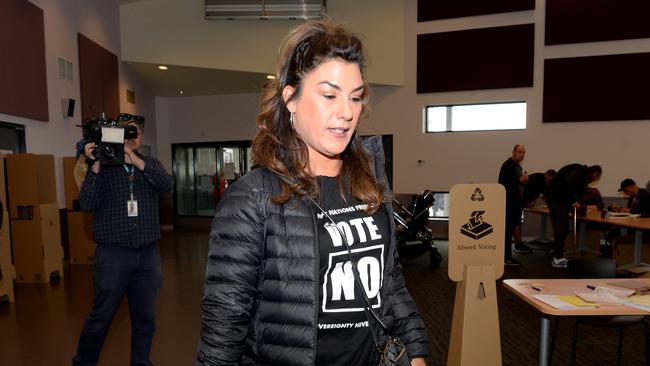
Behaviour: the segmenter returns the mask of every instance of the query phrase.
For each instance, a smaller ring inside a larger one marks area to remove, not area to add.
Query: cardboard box
[[[6,157],[6,163],[7,185],[9,201],[11,205],[8,210],[12,219],[17,219],[21,217],[19,206],[34,206],[39,204],[38,175],[36,169],[36,160],[34,154],[11,154]]]
[[[57,204],[35,205],[33,219],[27,220],[11,219],[11,231],[13,243],[14,262],[17,282],[49,282],[52,275],[57,273],[60,277],[64,276],[62,263],[63,257],[63,251],[60,240],[60,224]]]
[[[92,237],[92,216],[90,213],[67,211],[68,223],[68,229],[70,249],[70,264],[87,264],[92,263],[92,259],[94,255],[95,247]]]
[[[8,210],[12,219],[24,219],[33,214],[34,206],[42,204],[57,204],[57,199],[54,160],[53,155],[17,154],[12,154],[7,156],[5,160],[6,164],[7,185],[9,200],[11,206]]]
[[[612,256],[618,266],[634,262],[634,236],[631,235],[621,236],[622,237],[617,238],[613,248]],[[650,247],[647,243],[643,243],[641,249],[641,261],[646,263],[650,263]]]

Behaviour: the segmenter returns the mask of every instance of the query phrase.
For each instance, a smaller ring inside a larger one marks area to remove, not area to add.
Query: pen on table
[[[594,286],[590,285],[586,285],[587,288],[591,290],[595,290],[597,288]]]
[[[530,287],[529,285],[530,288],[536,291],[540,292],[543,291],[539,288],[531,285]]]

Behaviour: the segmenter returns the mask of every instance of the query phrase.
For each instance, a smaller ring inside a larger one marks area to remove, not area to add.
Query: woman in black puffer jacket
[[[203,303],[202,331],[197,358],[197,365],[372,365],[378,362],[370,326],[379,329],[374,321],[369,322],[364,309],[363,294],[367,297],[371,308],[388,328],[388,332],[379,331],[378,342],[383,343],[389,335],[399,337],[406,347],[413,366],[425,364],[428,346],[424,324],[405,286],[396,250],[390,193],[387,188],[381,139],[372,138],[362,142],[354,136],[358,120],[367,103],[368,89],[363,77],[364,55],[360,39],[330,21],[306,22],[292,31],[284,40],[277,77],[265,86],[258,123],[259,131],[253,142],[253,157],[257,167],[230,186],[219,204],[212,226]],[[349,253],[356,264],[359,282],[355,283]],[[349,243],[350,253],[342,241]]]

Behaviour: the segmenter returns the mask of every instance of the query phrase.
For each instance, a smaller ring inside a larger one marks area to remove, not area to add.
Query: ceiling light
[[[160,70],[167,70],[168,68],[168,67],[163,65],[159,65],[158,68]]]
[[[266,78],[270,80],[275,80],[276,78],[276,76],[272,74],[268,74],[267,73]]]
[[[179,94],[180,92],[181,96],[183,94],[183,90],[180,90]]]

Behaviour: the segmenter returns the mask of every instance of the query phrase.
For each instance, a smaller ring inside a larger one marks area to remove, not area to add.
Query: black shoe
[[[520,243],[516,243],[514,246],[514,251],[518,253],[529,254],[533,252],[533,251],[529,246],[522,242]]]
[[[504,264],[506,266],[521,266],[521,263],[517,260],[513,258],[507,258],[509,259],[505,259]]]

